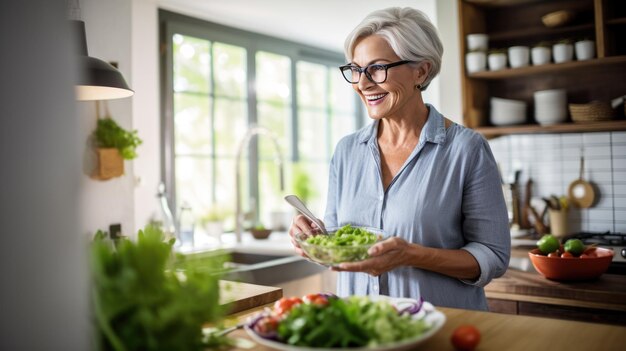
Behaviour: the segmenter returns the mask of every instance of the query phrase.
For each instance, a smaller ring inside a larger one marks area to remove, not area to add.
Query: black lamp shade
[[[74,21],[79,41],[80,56],[79,61],[81,69],[78,82],[76,86],[76,97],[78,101],[103,100],[122,98],[131,96],[135,93],[130,89],[123,76],[115,67],[108,63],[96,58],[88,56],[84,22],[82,21]]]

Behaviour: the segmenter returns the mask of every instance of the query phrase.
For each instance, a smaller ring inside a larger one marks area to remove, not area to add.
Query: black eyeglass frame
[[[361,78],[362,73],[365,73],[366,77],[374,84],[380,84],[384,83],[387,79],[388,75],[388,69],[394,67],[409,63],[417,63],[417,61],[405,60],[399,61],[387,64],[371,64],[364,67],[359,67],[352,64],[348,64],[340,66],[339,69],[342,75],[347,82],[351,84],[358,84]],[[375,66],[379,67],[385,70],[385,79],[379,82],[374,81],[371,75],[368,71],[369,68]],[[355,69],[359,74],[358,79],[354,82],[350,80],[345,76],[344,71],[347,69]]]

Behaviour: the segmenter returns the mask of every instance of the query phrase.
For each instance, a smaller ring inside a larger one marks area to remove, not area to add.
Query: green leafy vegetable
[[[372,301],[364,297],[351,296],[345,299],[330,298],[327,305],[311,304],[299,304],[290,311],[286,318],[281,321],[278,328],[279,340],[292,345],[311,347],[359,347],[366,346],[371,347],[393,343],[415,337],[424,333],[429,327],[424,321],[413,319],[407,315],[400,315],[390,303],[383,301]]]
[[[102,148],[117,148],[124,159],[130,160],[137,157],[136,148],[143,142],[138,136],[136,130],[131,131],[127,131],[121,128],[111,117],[98,119],[97,127],[94,133],[98,146]]]
[[[317,235],[307,238],[303,248],[310,257],[326,264],[335,264],[343,262],[350,262],[363,260],[369,257],[367,251],[369,247],[378,241],[380,237],[377,235],[361,228],[354,228],[349,224],[344,226],[335,232],[328,235]]]
[[[104,350],[201,350],[208,346],[224,342],[213,338],[208,340],[203,337],[202,328],[204,323],[217,322],[225,312],[218,302],[219,295],[218,276],[215,272],[220,271],[226,258],[224,255],[202,260],[201,262],[187,261],[182,255],[174,256],[172,249],[174,241],[164,242],[162,232],[154,226],[148,226],[138,233],[138,241],[120,240],[115,247],[108,240],[104,240],[103,232],[98,232],[91,248],[91,270],[93,282],[93,301],[99,349]],[[178,271],[174,266],[182,268]]]

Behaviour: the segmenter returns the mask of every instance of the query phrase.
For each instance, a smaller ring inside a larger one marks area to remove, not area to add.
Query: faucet
[[[266,135],[271,139],[276,151],[275,163],[279,166],[280,182],[280,187],[281,191],[284,191],[284,180],[283,159],[278,142],[277,137],[268,129],[264,127],[256,125],[251,125],[238,147],[235,166],[236,170],[236,195],[235,224],[236,243],[240,243],[242,239],[242,235],[244,215],[242,211],[241,198],[241,187],[240,160],[244,150],[247,149],[253,137],[257,135]]]

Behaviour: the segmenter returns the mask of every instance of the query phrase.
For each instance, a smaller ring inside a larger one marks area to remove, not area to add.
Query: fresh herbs
[[[164,242],[162,232],[155,227],[147,226],[143,231],[139,231],[137,241],[121,240],[114,246],[105,238],[104,232],[98,232],[91,248],[91,271],[93,282],[93,302],[99,349],[104,350],[201,350],[222,341],[213,338],[209,340],[203,337],[202,328],[204,323],[217,322],[225,312],[218,302],[219,295],[218,276],[214,273],[220,271],[226,258],[224,255],[198,261],[187,261],[182,255],[174,256],[172,249],[174,241]]]
[[[131,131],[127,131],[121,128],[111,117],[98,119],[97,127],[94,133],[98,147],[105,148],[117,148],[124,159],[130,160],[137,157],[136,148],[143,142],[138,136],[136,130]]]

